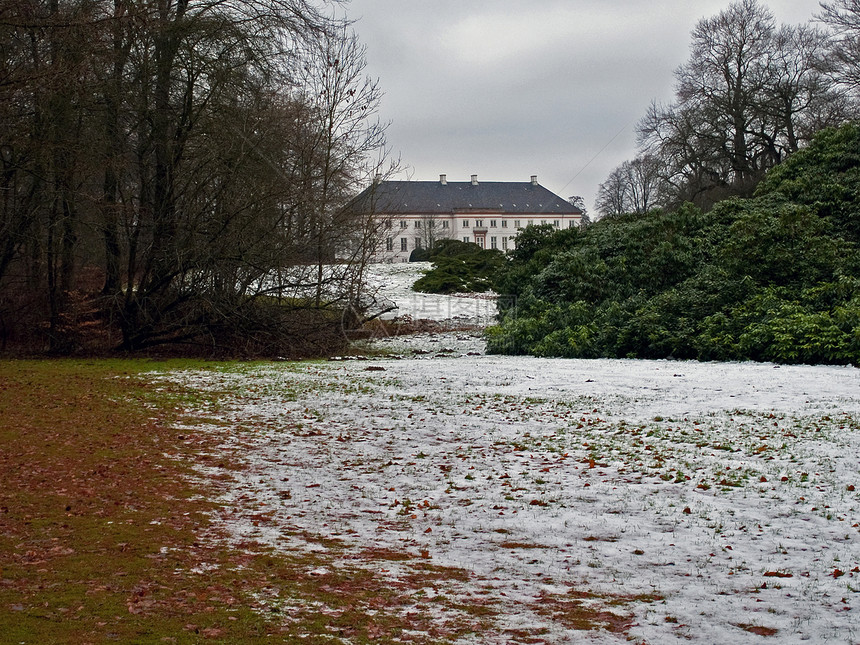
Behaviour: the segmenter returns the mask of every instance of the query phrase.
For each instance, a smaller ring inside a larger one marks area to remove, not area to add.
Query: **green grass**
[[[170,427],[190,393],[170,388],[156,392],[140,374],[147,370],[201,365],[187,362],[155,363],[143,361],[62,361],[0,361],[0,608],[0,635],[9,643],[198,642],[201,634],[215,640],[253,642],[264,638],[270,626],[239,599],[254,579],[228,565],[235,554],[201,539],[209,527],[208,512],[212,510],[205,491],[188,483],[189,463],[168,458],[164,454],[188,450],[183,433]],[[218,566],[204,575],[191,571],[205,561]]]

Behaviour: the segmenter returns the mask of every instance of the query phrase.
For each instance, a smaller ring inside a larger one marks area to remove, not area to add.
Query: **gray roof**
[[[471,211],[494,212],[501,214],[532,215],[582,215],[579,209],[541,185],[528,182],[451,182],[443,184],[439,181],[380,181],[366,189],[353,200],[353,206],[386,215],[409,214],[442,214],[467,213]]]

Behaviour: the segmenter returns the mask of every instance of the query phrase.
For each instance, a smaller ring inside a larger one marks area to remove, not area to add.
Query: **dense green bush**
[[[808,147],[793,155],[780,165],[772,169],[757,190],[757,195],[782,195],[787,201],[811,207],[821,218],[829,220],[845,239],[856,243],[860,241],[860,123],[851,123],[836,129],[827,129],[820,132]]]
[[[555,231],[548,227],[532,227],[521,233],[516,250],[496,277],[496,290],[511,297],[502,300],[500,324],[487,331],[490,352],[575,357],[624,357],[860,364],[860,237],[860,126],[850,125],[824,132],[806,149],[799,152],[771,172],[758,189],[756,199],[732,199],[720,203],[707,213],[688,204],[676,211],[610,217],[581,230]]]
[[[504,255],[499,250],[484,250],[476,244],[446,238],[435,243],[432,249],[427,252],[426,258],[433,262],[433,267],[412,286],[415,291],[444,294],[488,291],[493,287],[492,276],[498,272],[504,264]]]

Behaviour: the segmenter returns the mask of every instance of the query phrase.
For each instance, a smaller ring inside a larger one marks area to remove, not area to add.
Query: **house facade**
[[[407,262],[413,250],[431,247],[438,240],[447,238],[476,243],[485,249],[513,250],[518,231],[530,225],[548,224],[560,229],[579,226],[583,214],[579,209],[539,184],[536,175],[527,182],[479,182],[476,174],[468,182],[448,182],[446,175],[440,175],[439,181],[377,181],[358,196],[353,203],[376,218],[379,232],[379,242],[372,259],[378,262]]]

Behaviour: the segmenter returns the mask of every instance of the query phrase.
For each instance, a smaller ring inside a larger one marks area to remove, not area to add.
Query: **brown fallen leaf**
[[[768,577],[787,578],[793,577],[793,574],[787,572],[777,571],[769,571],[764,573],[764,577]]]

